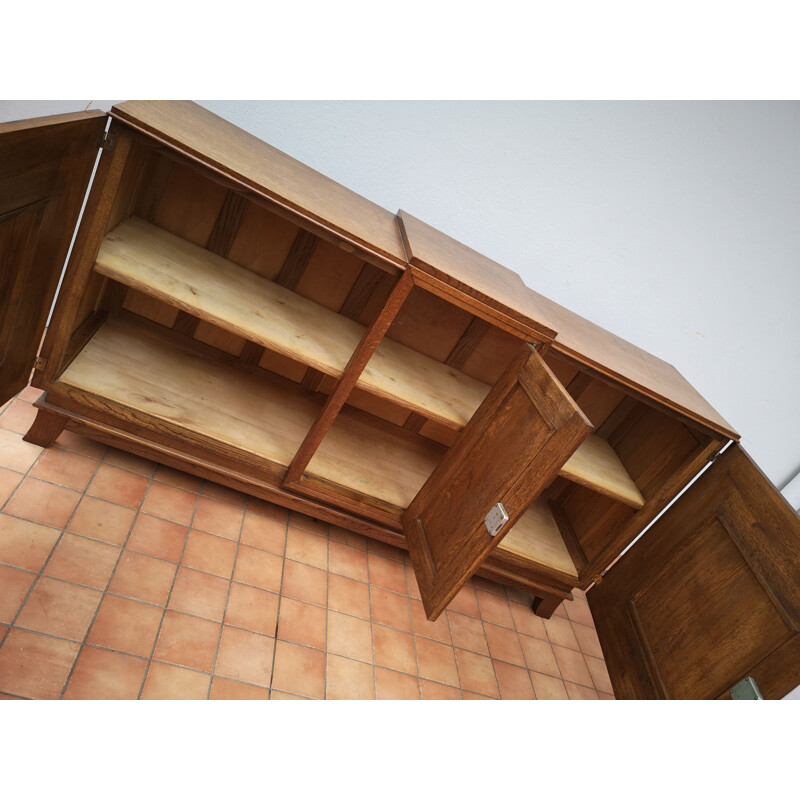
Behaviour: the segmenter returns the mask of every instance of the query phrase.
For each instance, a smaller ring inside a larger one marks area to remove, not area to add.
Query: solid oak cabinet
[[[402,211],[393,215],[192,103],[128,102],[110,113],[91,112],[0,125],[0,401],[5,401],[31,380],[44,393],[27,440],[47,447],[66,428],[409,550],[427,615],[436,618],[473,573],[529,591],[537,614],[548,617],[576,586],[588,592],[617,696],[718,696],[745,675],[761,675],[765,693],[777,697],[800,682],[797,645],[800,521],[735,444],[603,578],[609,565],[737,434],[673,368],[535,293],[515,274]],[[44,341],[45,320],[98,152],[97,170]],[[726,490],[706,476],[724,471]]]

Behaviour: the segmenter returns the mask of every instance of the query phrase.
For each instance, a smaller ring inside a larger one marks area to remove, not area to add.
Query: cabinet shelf
[[[254,273],[139,218],[130,217],[105,236],[94,265],[97,272],[338,379],[365,332],[365,327]],[[452,368],[389,339],[383,340],[359,379],[358,387],[455,429],[461,429],[489,391],[488,386]]]
[[[319,412],[319,406],[299,392],[293,392],[236,369],[221,359],[214,360],[146,323],[121,318],[110,319],[98,330],[59,378],[60,383],[115,402],[192,432],[214,439],[282,467],[287,467]]]
[[[543,565],[576,578],[578,573],[567,549],[555,519],[546,501],[540,498],[533,503],[497,546],[498,555],[506,554]]]

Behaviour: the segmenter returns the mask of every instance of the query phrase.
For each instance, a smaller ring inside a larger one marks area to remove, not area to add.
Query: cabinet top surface
[[[237,181],[245,184],[258,193],[322,226],[338,237],[353,241],[368,251],[401,268],[407,263],[393,214],[200,106],[189,101],[127,101],[112,107],[111,115]]]

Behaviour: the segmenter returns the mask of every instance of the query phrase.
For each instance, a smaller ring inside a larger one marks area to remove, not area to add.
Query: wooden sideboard
[[[435,620],[470,575],[477,573],[531,592],[536,613],[548,617],[575,587],[601,586],[603,571],[737,434],[674,368],[535,293],[517,275],[404,212],[392,214],[192,103],[132,102],[114,106],[107,132],[105,115],[95,112],[0,125],[0,185],[0,232],[4,271],[0,303],[3,356],[0,401],[22,388],[34,366],[33,385],[45,391],[27,440],[46,447],[66,428],[409,550],[428,617]],[[795,515],[785,548],[769,556],[788,588],[782,596],[797,598],[800,526]],[[39,351],[46,315],[99,147],[102,154],[47,333]],[[617,598],[601,612],[611,628],[645,623],[614,622],[614,609],[632,607]],[[650,631],[645,637],[649,673],[660,670]],[[492,533],[484,518],[500,504],[506,517]],[[697,603],[697,596],[662,578],[683,602]],[[768,602],[777,595],[761,571],[756,580]],[[713,552],[703,556],[703,574],[720,561]],[[784,612],[787,631],[796,631],[794,612]],[[728,503],[726,520],[748,503]],[[690,537],[701,548],[703,532]]]

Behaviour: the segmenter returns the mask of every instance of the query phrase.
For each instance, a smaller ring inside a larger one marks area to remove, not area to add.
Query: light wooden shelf
[[[96,258],[95,271],[338,379],[365,332],[363,326],[137,217],[128,218],[107,235]],[[458,430],[464,426],[489,391],[489,386],[389,339],[383,339],[361,376],[356,386]]]
[[[560,475],[568,479],[613,498],[635,509],[641,509],[646,501],[613,449],[605,440],[595,434],[590,434],[560,470]]]
[[[305,470],[307,475],[350,490],[360,495],[378,500],[391,507],[391,511],[399,514],[409,505],[446,452],[445,447],[423,437],[404,431],[361,412],[343,409],[331,427]]]
[[[61,376],[59,382],[166,421],[185,429],[215,439],[283,467],[287,467],[319,412],[319,406],[297,393],[292,393],[257,377],[239,371],[220,360],[216,362],[173,339],[167,331],[161,332],[146,324],[120,319],[107,321],[94,335]]]
[[[561,533],[546,501],[540,498],[533,503],[497,546],[498,555],[510,554],[551,568],[577,578],[577,571],[564,542]]]

